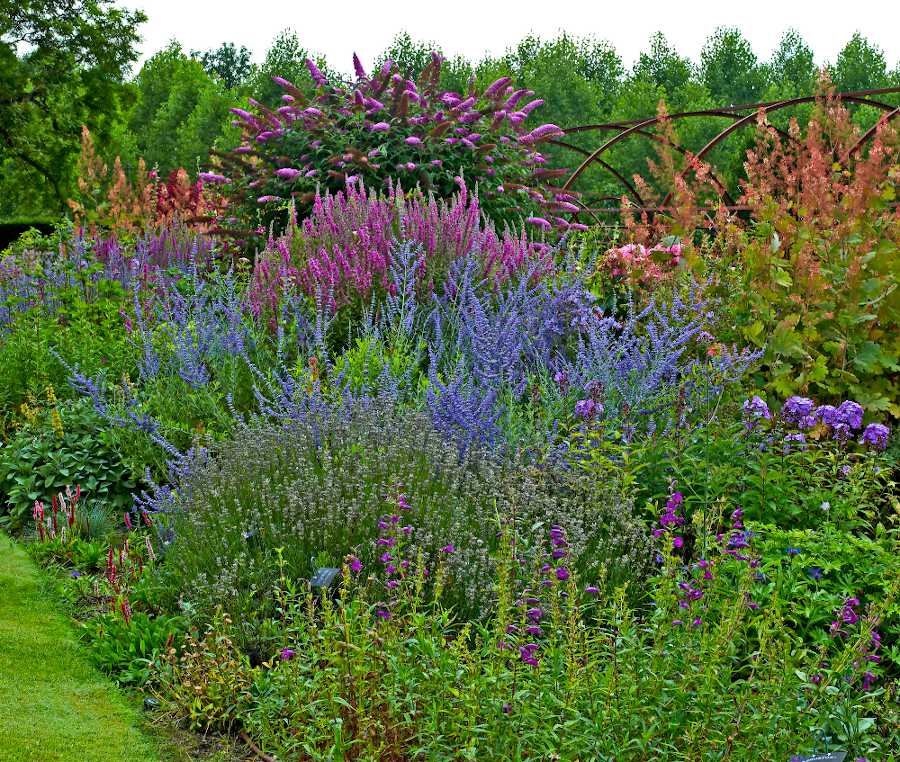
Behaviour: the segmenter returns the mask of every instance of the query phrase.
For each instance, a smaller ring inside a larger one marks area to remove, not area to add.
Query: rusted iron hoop
[[[668,146],[685,156],[691,152],[686,148],[664,136],[642,129],[635,133]],[[633,185],[617,170],[607,162],[597,157],[593,163],[598,163],[616,176],[642,207],[643,202]],[[709,175],[711,180],[717,187],[721,196],[730,204],[734,202],[727,188],[711,169]],[[573,144],[562,141],[550,140],[549,143],[559,145],[587,156],[591,155],[589,151]]]
[[[713,138],[695,155],[697,160],[702,160],[707,153],[733,133],[758,118],[760,113],[767,115],[787,107],[817,101],[817,96],[804,96],[773,103],[759,108],[756,112],[747,115],[730,125]],[[866,100],[853,95],[836,94],[833,99],[840,100],[851,100],[858,103],[864,102],[868,104]],[[661,206],[666,207],[672,199],[673,191],[670,191],[662,201]],[[864,143],[875,133],[871,128],[860,140]],[[679,174],[679,179],[683,179],[690,168],[685,168]],[[894,107],[888,107],[892,109],[891,114],[896,115],[898,109]],[[850,151],[856,150],[861,143],[858,141]],[[872,102],[872,106],[879,102]],[[890,114],[886,118],[892,118]]]
[[[900,107],[896,107],[893,111],[882,116],[883,117],[865,133],[860,138],[849,150],[847,156],[848,158],[854,155],[860,148],[877,134],[878,130],[895,118],[900,114]]]
[[[644,128],[654,126],[664,120],[676,120],[696,116],[714,116],[730,118],[736,121],[711,139],[695,157],[700,159],[732,133],[756,118],[760,109],[767,114],[790,106],[818,101],[823,96],[803,96],[769,103],[750,104],[689,112],[683,112],[639,120],[576,126],[563,130],[568,134],[590,131],[619,131],[616,135],[592,152],[560,141],[558,143],[585,155],[585,159],[568,178],[561,190],[567,191],[591,163],[598,163],[617,177],[636,200],[640,198],[633,186],[607,162],[599,157],[614,145],[632,134],[640,134],[668,145],[686,156],[689,152],[678,144]],[[889,113],[878,122],[883,124],[898,116],[898,109],[892,105],[872,99],[868,96],[900,92],[900,88],[895,87],[839,93],[830,96],[836,100],[871,106]],[[735,204],[724,184],[710,171],[710,178],[715,184],[723,200],[729,205]],[[849,151],[850,156],[877,132],[878,125],[874,125]],[[772,124],[772,129],[785,139],[796,140],[792,136]],[[672,198],[670,192],[664,201],[662,207]],[[739,114],[738,112],[756,109],[750,114]],[[690,168],[685,168],[678,176],[683,177]]]
[[[774,105],[784,101],[773,101],[769,102],[760,102],[686,112],[678,112],[668,115],[671,118],[677,118],[699,116],[721,115],[750,110],[756,111],[760,108]],[[894,106],[870,100],[868,96],[900,93],[900,87],[888,87],[884,88],[835,93],[833,97],[856,102],[865,102],[882,108],[886,110],[893,110]],[[603,124],[587,125],[569,128],[567,132],[610,126],[623,129],[645,120],[643,119],[634,119]],[[805,96],[812,100],[820,99],[824,96]]]
[[[621,173],[614,167],[602,159],[597,158],[595,161],[612,174],[624,185],[638,204],[642,206],[644,202],[640,195],[632,183]],[[589,151],[564,141],[554,140],[548,140],[549,144],[556,145],[585,155],[589,155]]]

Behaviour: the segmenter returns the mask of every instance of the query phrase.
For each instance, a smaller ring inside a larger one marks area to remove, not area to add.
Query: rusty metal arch
[[[606,161],[597,157],[591,162],[599,164],[616,177],[635,199],[641,207],[645,204],[631,182],[621,173]],[[634,133],[663,144],[685,156],[689,155],[690,151],[679,144],[662,135],[643,129],[639,129]],[[719,190],[720,194],[729,204],[734,203],[726,186],[711,169],[710,178]],[[590,157],[590,151],[570,143],[557,140],[550,140],[548,142],[582,154]],[[625,129],[610,125],[591,125],[589,129]],[[786,137],[791,138],[787,133],[783,133]],[[784,132],[778,129],[779,133]]]
[[[848,158],[853,155],[866,143],[873,138],[882,127],[898,116],[900,116],[900,107],[896,107],[890,112],[886,114],[864,134],[860,138],[848,151]]]
[[[761,113],[766,115],[788,107],[817,101],[817,96],[805,96],[773,103],[766,106],[762,106],[756,111],[741,118],[724,129],[704,146],[700,150],[695,156],[697,160],[702,160],[707,153],[733,133],[750,123],[756,121]],[[835,94],[834,99],[843,101],[848,100],[857,103],[890,109],[892,113],[896,113],[896,107],[852,95]],[[665,208],[672,199],[673,192],[669,191],[660,205]],[[687,175],[689,168],[685,168],[679,174],[679,179],[683,179]],[[864,139],[873,130],[869,130],[860,140]],[[857,141],[854,149],[861,143]]]
[[[757,119],[760,112],[768,114],[793,106],[819,101],[823,96],[802,96],[773,102],[747,104],[727,107],[663,115],[643,119],[575,126],[563,130],[567,135],[592,131],[615,131],[616,135],[606,141],[592,152],[564,141],[551,141],[556,144],[581,154],[586,157],[569,176],[561,189],[568,192],[576,180],[593,163],[598,164],[615,176],[641,208],[645,208],[643,200],[632,183],[617,169],[601,158],[604,153],[623,140],[637,134],[664,143],[684,155],[691,155],[690,151],[651,129],[664,120],[672,121],[696,117],[723,117],[735,120],[706,143],[694,157],[700,160],[730,135]],[[831,94],[829,99],[874,107],[886,113],[848,150],[848,158],[874,137],[882,126],[900,115],[900,107],[874,99],[875,95],[900,93],[900,87],[893,87]],[[734,203],[726,187],[710,168],[710,177],[723,201],[731,207]],[[783,138],[794,140],[788,133],[777,127],[771,126]],[[659,208],[664,209],[671,200],[673,192],[669,192]],[[678,174],[683,177],[693,168],[688,166]]]

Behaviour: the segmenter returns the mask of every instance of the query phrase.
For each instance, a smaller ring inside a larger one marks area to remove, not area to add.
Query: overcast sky
[[[718,25],[739,26],[760,58],[766,60],[787,27],[796,28],[815,52],[819,64],[833,60],[854,31],[859,31],[884,50],[891,69],[900,61],[900,0],[868,0],[838,3],[834,0],[750,0],[710,1],[632,0],[613,2],[606,0],[417,0],[243,0],[118,0],[121,5],[141,8],[150,19],[143,27],[142,61],[174,38],[188,51],[214,48],[226,41],[249,47],[258,62],[276,34],[287,27],[295,31],[304,47],[325,56],[334,68],[349,71],[354,50],[368,66],[398,32],[405,29],[416,40],[436,41],[449,57],[459,53],[474,61],[487,52],[499,54],[531,31],[547,38],[561,31],[610,41],[629,67],[655,31],[662,31],[679,52],[696,60],[703,43]]]

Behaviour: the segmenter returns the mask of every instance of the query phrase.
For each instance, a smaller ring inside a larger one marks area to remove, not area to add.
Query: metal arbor
[[[552,144],[576,152],[584,157],[580,164],[568,176],[561,188],[562,193],[569,191],[580,176],[592,165],[600,166],[614,177],[634,203],[633,211],[651,213],[666,210],[673,194],[670,190],[659,206],[649,207],[635,185],[618,169],[603,157],[610,149],[633,136],[641,136],[663,144],[682,155],[690,156],[696,161],[702,161],[711,151],[734,133],[755,122],[760,114],[767,115],[788,108],[820,100],[823,96],[805,96],[776,101],[660,115],[645,119],[575,126],[564,130],[567,136],[583,133],[614,133],[592,152],[563,139],[547,141]],[[727,118],[731,122],[698,150],[692,151],[654,130],[660,123],[711,117]],[[854,154],[875,136],[879,128],[900,115],[900,107],[876,99],[880,95],[900,93],[900,87],[893,87],[831,94],[827,97],[832,101],[870,106],[883,112],[880,119],[860,137],[848,152],[848,157]],[[726,186],[710,167],[709,179],[726,208],[738,209]],[[584,209],[591,212],[620,212],[617,208]],[[783,138],[794,140],[791,136],[780,129],[774,128]],[[680,171],[679,177],[684,179],[691,166]]]

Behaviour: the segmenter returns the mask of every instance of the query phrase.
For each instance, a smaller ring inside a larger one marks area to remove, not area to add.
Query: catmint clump
[[[309,560],[328,552],[335,567],[347,558],[352,574],[367,569],[382,570],[388,582],[398,578],[403,560],[420,556],[426,568],[443,568],[443,598],[462,618],[486,616],[496,604],[496,568],[500,526],[513,521],[523,534],[522,557],[528,557],[527,547],[539,548],[548,526],[557,526],[567,537],[566,573],[576,570],[592,579],[604,565],[609,576],[638,587],[649,560],[649,543],[630,497],[611,484],[598,484],[587,475],[560,468],[531,466],[511,456],[500,457],[474,445],[463,453],[420,412],[396,410],[389,402],[376,400],[333,415],[288,423],[255,423],[238,430],[233,441],[219,443],[207,461],[194,467],[169,507],[175,539],[167,553],[172,590],[195,610],[210,616],[219,605],[252,630],[252,622],[269,605],[252,592],[272,588],[274,548],[283,548],[283,563],[294,577],[308,578],[314,570]]]

